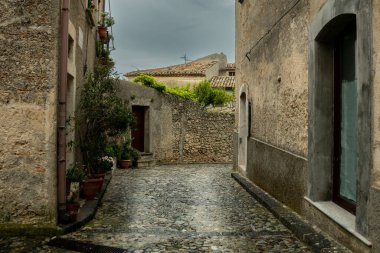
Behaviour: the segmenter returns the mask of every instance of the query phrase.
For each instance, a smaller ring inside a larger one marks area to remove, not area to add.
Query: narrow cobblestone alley
[[[95,219],[80,230],[62,237],[82,242],[124,249],[128,252],[278,252],[309,252],[308,248],[302,243],[269,212],[257,202],[236,182],[230,177],[231,165],[179,165],[177,166],[160,166],[153,169],[135,170],[116,170]],[[44,246],[38,252],[68,252],[56,248]]]

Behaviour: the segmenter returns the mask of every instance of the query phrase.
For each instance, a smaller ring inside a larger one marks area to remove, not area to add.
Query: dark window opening
[[[252,118],[252,106],[251,102],[249,102],[248,107],[248,137],[249,137],[253,136],[251,135],[251,131],[252,123],[251,124]]]
[[[357,103],[356,58],[356,25],[351,23],[345,31],[340,34],[335,41],[334,50],[334,109],[333,122],[334,128],[333,183],[333,201],[347,210],[354,214],[356,209],[356,199],[358,152],[358,134]]]

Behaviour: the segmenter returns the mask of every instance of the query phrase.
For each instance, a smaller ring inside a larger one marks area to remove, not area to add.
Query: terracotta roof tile
[[[236,67],[234,63],[228,63],[226,67],[223,69],[228,70],[235,70]]]
[[[214,88],[234,88],[235,86],[235,77],[233,76],[215,76],[210,79],[211,86]]]
[[[206,61],[200,60],[202,61],[194,61],[189,63],[159,68],[153,69],[135,71],[125,74],[125,76],[129,77],[133,77],[141,75],[162,76],[205,76],[206,72],[206,70],[218,62],[216,61]]]

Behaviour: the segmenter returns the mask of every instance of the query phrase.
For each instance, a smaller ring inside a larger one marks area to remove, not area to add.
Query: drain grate
[[[127,252],[125,251],[127,250],[113,247],[104,246],[88,243],[81,242],[73,240],[65,239],[61,238],[57,238],[52,240],[46,245],[52,246],[58,248],[76,251],[78,252],[89,253],[120,253]]]

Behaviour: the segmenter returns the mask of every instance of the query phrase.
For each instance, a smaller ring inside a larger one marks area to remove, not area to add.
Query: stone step
[[[153,153],[140,153],[140,159],[138,161],[138,168],[146,168],[153,167],[155,165],[155,161],[153,155]]]

